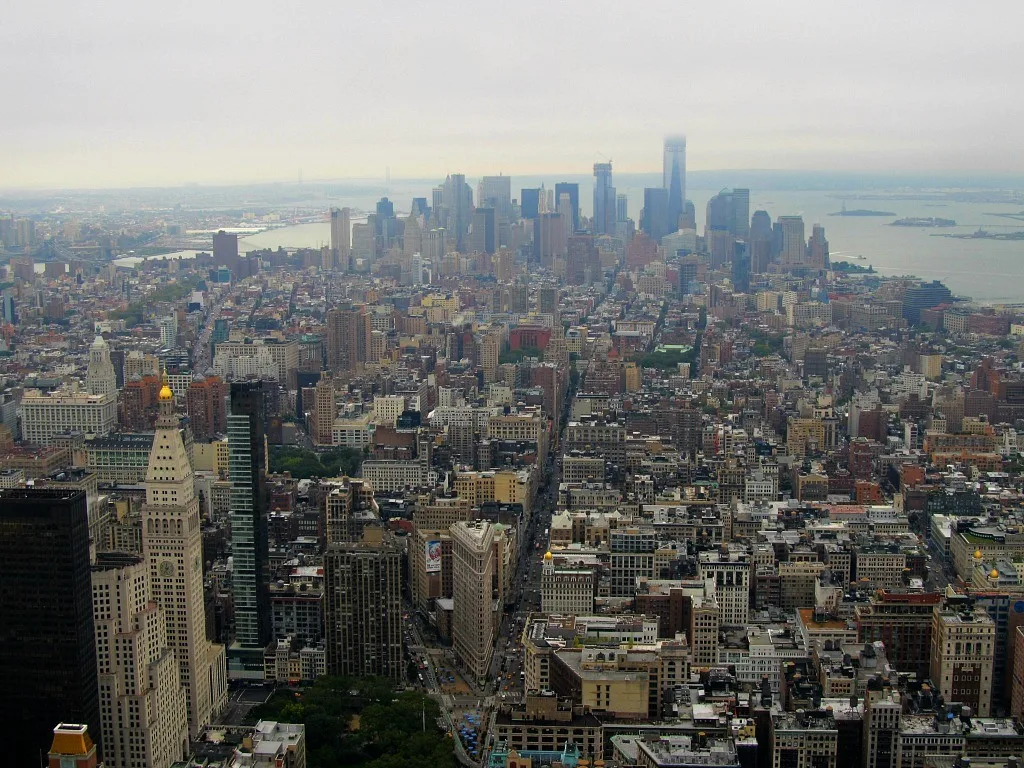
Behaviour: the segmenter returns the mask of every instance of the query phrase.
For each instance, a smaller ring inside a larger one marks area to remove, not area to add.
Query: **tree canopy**
[[[300,692],[284,691],[276,693],[267,703],[252,710],[248,719],[253,723],[260,719],[304,724],[306,728],[307,768],[418,768],[423,765],[445,767],[454,765],[453,741],[436,726],[441,711],[435,701],[415,691],[395,692],[393,681],[381,678],[353,678],[326,676],[318,679],[313,686]]]
[[[290,472],[292,476],[301,479],[307,479],[311,477],[334,477],[342,475],[354,476],[358,474],[364,455],[359,449],[343,447],[319,454],[312,451],[290,446],[273,446],[270,453],[270,471],[276,473]]]

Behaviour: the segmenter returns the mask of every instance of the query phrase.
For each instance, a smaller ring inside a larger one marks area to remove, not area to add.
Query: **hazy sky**
[[[611,157],[618,172],[658,170],[663,134],[686,132],[690,169],[736,168],[1024,172],[1024,125],[1020,49],[1024,1],[963,2],[898,0],[846,2],[646,2],[587,0],[436,2],[208,0],[83,2],[39,0],[9,4],[0,25],[0,186],[99,186],[292,180],[361,177],[431,177],[458,170],[469,174],[583,172],[600,158]]]

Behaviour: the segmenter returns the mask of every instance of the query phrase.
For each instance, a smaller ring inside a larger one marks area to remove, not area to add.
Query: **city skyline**
[[[992,24],[993,18],[1013,19],[1020,11],[1008,2],[990,4],[986,15],[967,16],[952,2],[832,10],[828,15],[808,3],[788,3],[785,10],[730,4],[686,10],[654,5],[632,10],[613,25],[602,5],[546,7],[542,26],[526,10],[451,3],[447,12],[409,21],[408,9],[400,6],[347,13],[326,5],[283,15],[274,6],[222,4],[205,11],[200,25],[186,6],[164,9],[157,25],[136,10],[114,2],[95,14],[72,8],[54,18],[26,5],[13,11],[0,59],[7,77],[8,103],[18,105],[0,125],[0,140],[8,151],[3,186],[131,186],[140,184],[225,183],[334,178],[438,176],[458,165],[474,175],[544,173],[586,167],[610,157],[621,174],[657,168],[650,147],[680,130],[690,138],[692,170],[720,168],[1014,172],[1024,171],[1012,126],[1019,124],[1024,107],[1001,96],[1013,92],[1012,52],[1015,24]],[[454,99],[436,99],[437,83],[457,77]],[[582,72],[604,93],[574,86]]]

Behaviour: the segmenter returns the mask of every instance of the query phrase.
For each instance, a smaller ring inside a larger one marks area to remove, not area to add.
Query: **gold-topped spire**
[[[165,366],[161,365],[162,375],[162,386],[158,396],[161,401],[173,400],[173,393],[169,385],[169,378]]]

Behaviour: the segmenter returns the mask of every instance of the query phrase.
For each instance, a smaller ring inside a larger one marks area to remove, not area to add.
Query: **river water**
[[[958,202],[945,200],[857,199],[854,193],[811,191],[751,191],[751,210],[766,209],[773,219],[781,215],[803,215],[808,237],[815,222],[824,225],[833,260],[847,260],[865,266],[870,264],[883,275],[910,275],[943,281],[954,293],[988,303],[1024,303],[1024,240],[1002,241],[983,239],[965,240],[934,236],[940,234],[970,234],[981,228],[991,232],[1024,231],[1024,221],[1004,218],[992,214],[1021,213],[1022,205]],[[243,252],[263,248],[317,248],[330,242],[329,225],[326,220],[269,230],[240,239],[239,247]],[[958,226],[947,228],[892,227],[892,217],[842,217],[828,215],[840,210],[845,199],[847,208],[891,211],[898,217],[938,217],[956,220]],[[388,190],[398,209],[407,211],[412,196],[430,196],[430,185],[425,182],[393,181]],[[629,198],[629,215],[636,220],[642,205],[643,185],[656,183],[653,179],[617,189]],[[690,189],[687,193],[697,209],[698,226],[702,228],[707,201],[718,190]],[[369,194],[339,201],[335,204],[371,211],[381,189]],[[514,177],[513,196],[518,197],[520,187],[539,186],[542,180]],[[580,202],[585,215],[590,213],[592,190],[581,183]],[[127,266],[139,261],[130,257],[116,261]],[[185,251],[169,257],[193,257],[195,251]],[[546,187],[553,188],[553,180],[547,179]]]

